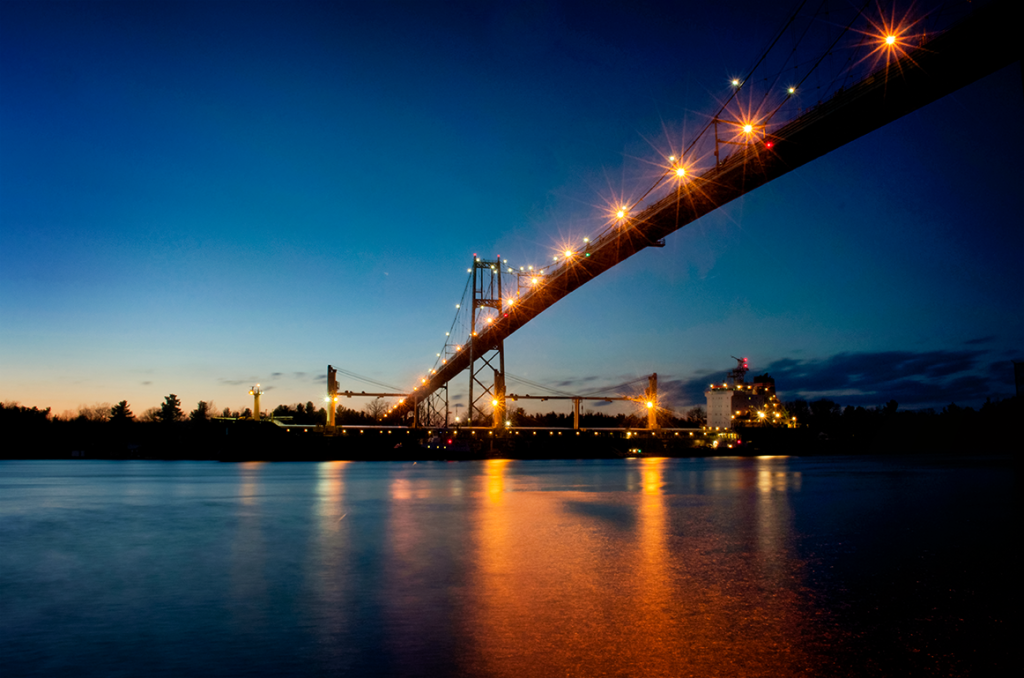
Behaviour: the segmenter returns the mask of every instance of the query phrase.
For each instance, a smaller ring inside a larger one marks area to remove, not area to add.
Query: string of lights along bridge
[[[469,371],[468,422],[492,405],[495,427],[503,420],[506,401],[504,340],[564,296],[645,248],[664,246],[664,237],[750,191],[993,72],[1018,60],[1020,2],[995,0],[986,4],[948,3],[926,11],[911,5],[904,14],[895,6],[885,10],[870,2],[853,7],[825,1],[802,2],[747,73],[724,84],[721,106],[707,115],[699,131],[649,163],[654,170],[648,187],[637,195],[610,198],[600,228],[577,241],[561,243],[545,262],[529,265],[473,255],[463,294],[434,362],[405,394],[387,413],[392,418],[416,414],[424,424],[448,423],[447,383],[464,371]]]

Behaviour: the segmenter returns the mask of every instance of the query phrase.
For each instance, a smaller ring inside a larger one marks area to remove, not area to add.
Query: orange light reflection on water
[[[771,461],[754,461],[719,472],[719,478],[701,478],[728,493],[751,485],[759,490],[750,504],[670,491],[690,482],[678,465],[664,459],[639,459],[639,487],[617,492],[533,491],[522,483],[508,493],[507,463],[487,462],[480,480],[471,548],[476,549],[467,578],[467,612],[463,634],[475,646],[469,672],[500,676],[543,675],[634,675],[657,676],[700,675],[787,675],[799,673],[809,663],[798,640],[816,617],[800,586],[801,564],[789,549],[791,525],[784,481],[770,474],[780,472]]]
[[[345,461],[330,461],[321,463],[318,468],[318,481],[317,492],[319,499],[317,508],[323,530],[335,530],[343,513],[342,504],[344,489],[344,474],[347,466],[353,462]]]

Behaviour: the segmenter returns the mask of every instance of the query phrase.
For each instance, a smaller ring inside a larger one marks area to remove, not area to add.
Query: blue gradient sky
[[[560,238],[595,232],[603,202],[643,178],[669,138],[697,129],[727,93],[728,79],[749,67],[793,8],[766,9],[751,1],[724,8],[705,3],[314,3],[4,2],[0,2],[0,399],[62,410],[127,399],[137,414],[174,392],[189,409],[201,398],[237,410],[251,404],[247,388],[261,382],[266,406],[322,399],[328,362],[404,389],[412,386],[441,349],[474,252],[523,264],[544,262]],[[1016,64],[776,181],[669,237],[666,248],[647,250],[560,302],[505,344],[508,372],[572,392],[658,372],[677,407],[703,402],[702,385],[731,369],[730,355],[748,356],[753,372],[773,372],[783,399],[825,395],[849,404],[879,405],[894,396],[905,407],[971,405],[1013,393],[1011,359],[1024,359],[1022,145],[1024,106]],[[373,390],[374,386],[342,378],[342,388]]]

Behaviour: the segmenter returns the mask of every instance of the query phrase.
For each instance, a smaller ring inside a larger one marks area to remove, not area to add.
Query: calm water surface
[[[1017,585],[1014,580],[1013,473],[1008,463],[934,459],[812,458],[459,462],[455,463],[249,463],[81,461],[0,461],[0,672],[5,676],[88,676],[155,675],[577,676],[1004,675],[1021,662],[1011,652]]]

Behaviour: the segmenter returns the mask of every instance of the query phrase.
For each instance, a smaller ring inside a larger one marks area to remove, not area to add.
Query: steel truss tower
[[[494,348],[479,355],[474,355],[472,338],[480,331],[485,331],[490,324],[497,321],[504,314],[503,307],[501,260],[499,255],[495,261],[483,261],[474,257],[472,272],[473,292],[471,314],[469,352],[469,409],[467,423],[473,424],[476,415],[483,419],[483,412],[477,404],[481,400],[493,407],[493,427],[503,426],[505,415],[505,374],[503,340],[499,340]],[[493,374],[493,381],[489,384],[481,380],[481,372],[486,378],[489,371]],[[479,386],[479,395],[474,396],[474,386]],[[495,309],[494,313],[480,312],[484,309]],[[477,360],[481,363],[478,369]]]

